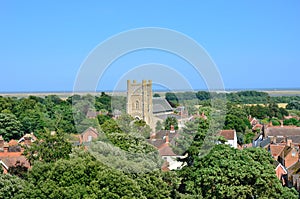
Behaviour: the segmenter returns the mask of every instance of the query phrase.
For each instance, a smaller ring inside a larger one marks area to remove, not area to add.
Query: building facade
[[[143,80],[142,83],[137,83],[134,79],[133,82],[127,79],[127,105],[126,109],[128,114],[137,119],[139,119],[144,120],[149,126],[153,125],[152,119],[153,117],[153,111],[152,92],[152,82],[151,80],[145,81],[147,80]]]

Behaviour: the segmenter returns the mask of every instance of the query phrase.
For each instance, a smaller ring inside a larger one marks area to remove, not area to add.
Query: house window
[[[295,157],[296,155],[296,151],[294,149],[292,152],[292,157]]]
[[[91,142],[92,140],[92,136],[88,136],[88,140],[86,141]]]

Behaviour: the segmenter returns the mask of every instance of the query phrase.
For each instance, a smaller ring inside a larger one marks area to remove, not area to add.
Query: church
[[[127,114],[131,115],[134,118],[143,120],[153,129],[154,129],[157,121],[161,121],[160,116],[164,115],[165,116],[173,113],[173,109],[166,99],[159,97],[153,97],[152,86],[152,80],[142,80],[141,84],[135,80],[131,81],[127,79],[127,106],[126,108]]]

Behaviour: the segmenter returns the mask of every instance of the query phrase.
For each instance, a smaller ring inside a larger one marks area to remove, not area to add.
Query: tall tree
[[[174,127],[177,131],[178,127],[178,120],[174,117],[170,116],[172,117],[167,117],[165,121],[164,120],[163,125],[165,130],[170,130],[172,125],[173,127],[174,125]]]
[[[46,162],[46,163],[50,162],[54,162],[60,159],[68,159],[70,154],[72,150],[72,147],[70,143],[66,138],[64,134],[60,132],[55,133],[55,134],[48,132],[47,133],[46,132],[42,138],[42,139],[36,141],[29,147],[24,151],[24,154],[31,164],[34,164],[36,160],[37,161]]]
[[[9,174],[4,174],[0,173],[0,198],[3,199],[10,199],[14,198],[15,199],[19,199],[26,198],[26,196],[24,192],[24,190],[27,186],[28,183],[25,181],[16,176],[13,176]]]
[[[73,154],[70,160],[61,159],[56,162],[50,163],[40,163],[35,164],[29,173],[27,180],[31,182],[31,186],[26,188],[24,191],[26,196],[25,198],[89,198],[95,199],[98,198],[108,199],[113,198],[146,198],[142,193],[140,188],[137,182],[121,172],[108,167],[98,161],[88,154],[84,153],[79,155]]]
[[[19,139],[23,133],[21,130],[22,126],[20,122],[16,117],[14,114],[8,113],[0,113],[0,136],[1,134],[6,141],[7,141],[11,139]]]
[[[181,193],[189,194],[195,196],[206,198],[285,198],[298,198],[296,190],[283,187],[281,183],[275,175],[274,167],[272,164],[273,161],[267,151],[259,148],[254,148],[242,150],[237,150],[227,145],[221,144],[215,146],[208,155],[201,158],[192,166],[183,168],[179,173],[179,175],[182,179],[182,183],[179,189]]]

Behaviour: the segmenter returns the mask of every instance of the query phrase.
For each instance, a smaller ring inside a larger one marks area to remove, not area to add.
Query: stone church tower
[[[127,79],[127,113],[133,117],[136,118],[144,120],[147,124],[151,126],[152,124],[153,113],[152,94],[152,82],[151,80],[145,81],[147,80],[143,80],[142,83],[137,83],[134,79],[133,82]]]

